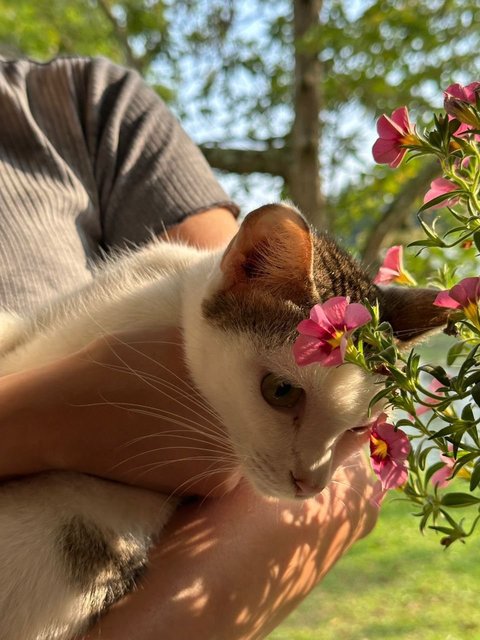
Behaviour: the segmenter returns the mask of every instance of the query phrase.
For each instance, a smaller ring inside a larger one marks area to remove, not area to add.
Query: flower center
[[[399,275],[394,278],[395,282],[406,285],[414,286],[417,284],[416,282],[409,273],[403,270],[399,270]]]
[[[418,140],[417,136],[411,133],[407,134],[401,138],[401,144],[407,146],[407,145],[411,145],[415,146],[418,145]]]
[[[384,460],[388,455],[388,446],[386,442],[372,435],[371,434],[370,438],[374,448],[371,452],[372,457],[375,457]]]
[[[341,330],[337,329],[336,328],[335,332],[331,338],[327,340],[328,344],[332,346],[333,350],[339,347],[340,345],[345,332]]]
[[[463,309],[465,315],[475,326],[479,327],[478,308],[476,301],[469,301],[468,305],[465,307]]]

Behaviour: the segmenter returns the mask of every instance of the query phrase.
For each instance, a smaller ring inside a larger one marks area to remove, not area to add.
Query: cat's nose
[[[298,478],[292,474],[292,479],[295,486],[295,495],[296,497],[305,499],[317,495],[323,490],[324,486],[319,485],[311,481],[299,478]]]

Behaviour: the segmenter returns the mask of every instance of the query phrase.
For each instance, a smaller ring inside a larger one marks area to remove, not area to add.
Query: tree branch
[[[291,151],[290,173],[287,183],[289,192],[293,200],[316,225],[323,229],[328,227],[325,205],[321,187],[319,152],[320,131],[321,85],[322,70],[317,50],[309,51],[305,48],[305,37],[309,30],[319,25],[319,14],[323,0],[294,0],[295,77],[293,102],[295,117],[291,133]]]
[[[439,175],[440,170],[437,162],[431,162],[423,167],[421,171],[412,179],[407,182],[400,190],[395,198],[384,210],[381,218],[372,229],[366,242],[362,257],[363,263],[369,268],[377,259],[379,250],[383,243],[386,236],[394,230],[399,228],[412,213],[412,206],[414,202],[420,195],[426,191],[426,187],[432,179]]]
[[[124,52],[126,64],[132,68],[143,74],[144,69],[139,60],[135,55],[128,40],[127,32],[121,24],[117,20],[112,12],[107,0],[97,0],[97,4],[113,27],[114,36]]]
[[[219,170],[231,172],[239,174],[249,174],[254,172],[267,173],[273,175],[277,175],[285,178],[288,172],[288,153],[285,148],[268,148],[261,150],[226,148],[201,143],[200,148],[211,166]]]

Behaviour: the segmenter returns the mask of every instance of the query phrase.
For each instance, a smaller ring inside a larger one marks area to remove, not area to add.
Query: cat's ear
[[[241,293],[253,288],[267,290],[272,293],[281,292],[292,300],[300,302],[311,297],[314,291],[313,272],[313,242],[310,228],[300,213],[292,207],[282,204],[270,204],[257,209],[246,216],[237,234],[227,248],[221,262],[221,268],[223,275],[222,290],[237,293]]]
[[[381,319],[390,323],[398,340],[405,342],[421,338],[424,334],[447,324],[449,310],[432,304],[440,291],[432,289],[389,286],[378,287],[381,315]]]

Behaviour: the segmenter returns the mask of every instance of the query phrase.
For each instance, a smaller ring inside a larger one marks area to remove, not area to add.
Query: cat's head
[[[433,306],[434,291],[389,287],[379,290],[354,260],[326,235],[316,235],[297,211],[288,205],[266,205],[249,214],[209,277],[186,321],[187,356],[196,384],[222,418],[246,475],[255,487],[265,494],[290,497],[307,497],[319,492],[328,482],[335,467],[345,450],[360,443],[370,400],[378,389],[373,378],[351,364],[334,367],[315,365],[297,367],[292,351],[298,323],[308,317],[311,306],[334,296],[349,296],[352,302],[380,301],[383,318],[391,323],[400,340],[409,340],[426,330],[444,323],[444,312]]]

